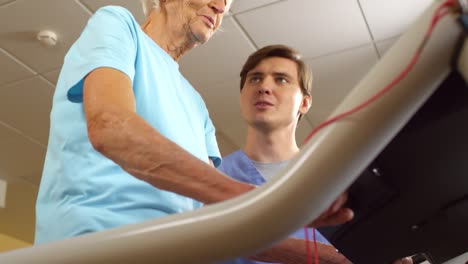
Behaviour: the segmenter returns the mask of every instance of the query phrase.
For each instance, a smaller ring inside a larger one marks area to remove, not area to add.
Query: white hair
[[[142,5],[143,9],[143,13],[147,16],[150,14],[153,9],[155,9],[159,8],[160,4],[160,0],[141,0]]]

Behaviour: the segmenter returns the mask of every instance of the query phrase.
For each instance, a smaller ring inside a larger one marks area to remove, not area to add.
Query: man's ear
[[[311,96],[307,95],[303,95],[302,102],[301,100],[301,105],[299,109],[299,113],[302,115],[305,115],[308,111],[310,108],[312,104],[312,100]]]

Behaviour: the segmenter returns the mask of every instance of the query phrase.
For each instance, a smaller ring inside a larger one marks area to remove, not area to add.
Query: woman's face
[[[169,16],[177,17],[177,20],[181,23],[183,28],[192,40],[198,44],[202,44],[209,40],[213,34],[221,25],[224,14],[227,13],[230,6],[233,0],[167,0],[166,6]],[[173,14],[169,13],[172,9]]]

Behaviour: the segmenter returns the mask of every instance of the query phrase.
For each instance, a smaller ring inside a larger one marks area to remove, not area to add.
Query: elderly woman
[[[122,7],[105,7],[98,10],[90,19],[82,34],[66,55],[54,95],[49,142],[37,203],[36,244],[49,242],[196,209],[201,203],[209,204],[228,199],[251,190],[253,186],[230,179],[212,167],[220,163],[220,156],[215,137],[215,131],[204,102],[198,93],[180,73],[177,61],[187,51],[208,41],[221,24],[232,0],[154,0],[145,2],[148,17],[141,27],[130,13]]]
[[[215,137],[215,131],[202,98],[181,74],[177,60],[187,51],[209,40],[218,28],[232,0],[162,0],[146,2],[147,18],[142,27],[138,25],[131,13],[120,7],[105,7],[98,10],[90,19],[82,34],[66,55],[53,100],[50,135],[46,158],[37,203],[36,243],[48,242],[195,209],[203,203],[207,204],[228,199],[250,190],[251,186],[234,181],[218,172],[209,163],[219,164],[220,156]]]

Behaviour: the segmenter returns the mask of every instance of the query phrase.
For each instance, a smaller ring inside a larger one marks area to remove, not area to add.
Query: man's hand
[[[354,216],[353,211],[349,208],[343,208],[343,206],[347,200],[347,193],[344,193],[337,198],[324,213],[323,213],[308,226],[313,227],[330,226],[339,225],[345,223],[351,220]]]
[[[391,264],[413,264],[413,261],[411,257],[407,257],[402,259],[397,260]]]
[[[263,251],[254,256],[250,257],[250,259],[258,261],[275,263],[290,264],[303,264],[308,262],[308,256],[306,248],[307,242],[304,240],[293,238],[289,238],[275,245],[270,248]],[[324,244],[317,242],[317,251],[320,264],[352,264],[345,256],[338,252],[332,245]],[[313,249],[311,249],[312,254],[314,254]]]

